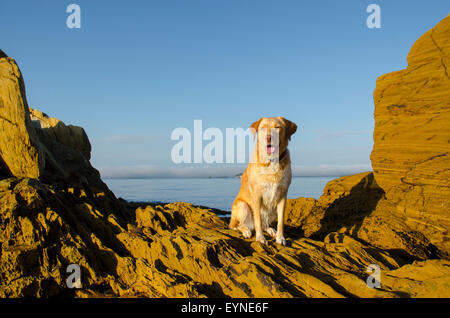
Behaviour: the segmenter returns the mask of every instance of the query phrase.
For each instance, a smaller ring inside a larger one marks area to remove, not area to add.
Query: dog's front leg
[[[254,200],[252,209],[253,211],[253,216],[255,231],[255,240],[264,244],[268,244],[263,234],[262,224],[261,215],[261,198],[258,198]]]
[[[286,201],[287,199],[285,195],[278,203],[277,206],[277,215],[278,219],[277,228],[276,239],[276,243],[280,244],[284,246],[286,245],[286,241],[284,237],[284,220]]]

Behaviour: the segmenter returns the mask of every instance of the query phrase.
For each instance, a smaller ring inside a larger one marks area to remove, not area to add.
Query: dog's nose
[[[271,141],[271,135],[267,135],[266,138],[267,143],[270,143]]]

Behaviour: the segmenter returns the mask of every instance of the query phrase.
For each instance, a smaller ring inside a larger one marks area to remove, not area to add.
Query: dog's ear
[[[291,121],[286,119],[282,117],[279,118],[283,121],[283,122],[286,128],[287,134],[288,139],[290,140],[292,135],[297,131],[297,125]]]
[[[261,121],[262,121],[263,117],[262,116],[259,120],[251,124],[250,128],[254,138],[255,138],[259,126]]]

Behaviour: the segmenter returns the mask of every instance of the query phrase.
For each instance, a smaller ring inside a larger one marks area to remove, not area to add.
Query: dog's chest
[[[289,187],[290,179],[288,175],[284,174],[282,178],[279,181],[275,182],[266,181],[261,183],[262,191],[262,205],[270,208],[274,208],[278,203],[281,198],[281,195],[286,192],[288,187]]]

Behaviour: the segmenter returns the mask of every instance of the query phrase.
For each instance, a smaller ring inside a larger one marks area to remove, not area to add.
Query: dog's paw
[[[258,242],[262,243],[262,244],[266,245],[268,244],[267,241],[263,235],[257,235],[255,240]]]
[[[250,229],[246,228],[240,228],[240,230],[242,233],[243,237],[247,239],[251,237],[252,235],[252,233]]]
[[[273,238],[277,237],[276,236],[276,232],[275,229],[274,229],[270,227],[268,228],[265,229],[265,230],[269,235],[270,236]]]
[[[286,246],[286,239],[283,237],[279,238],[281,237],[277,237],[276,239],[276,243],[281,245]]]

